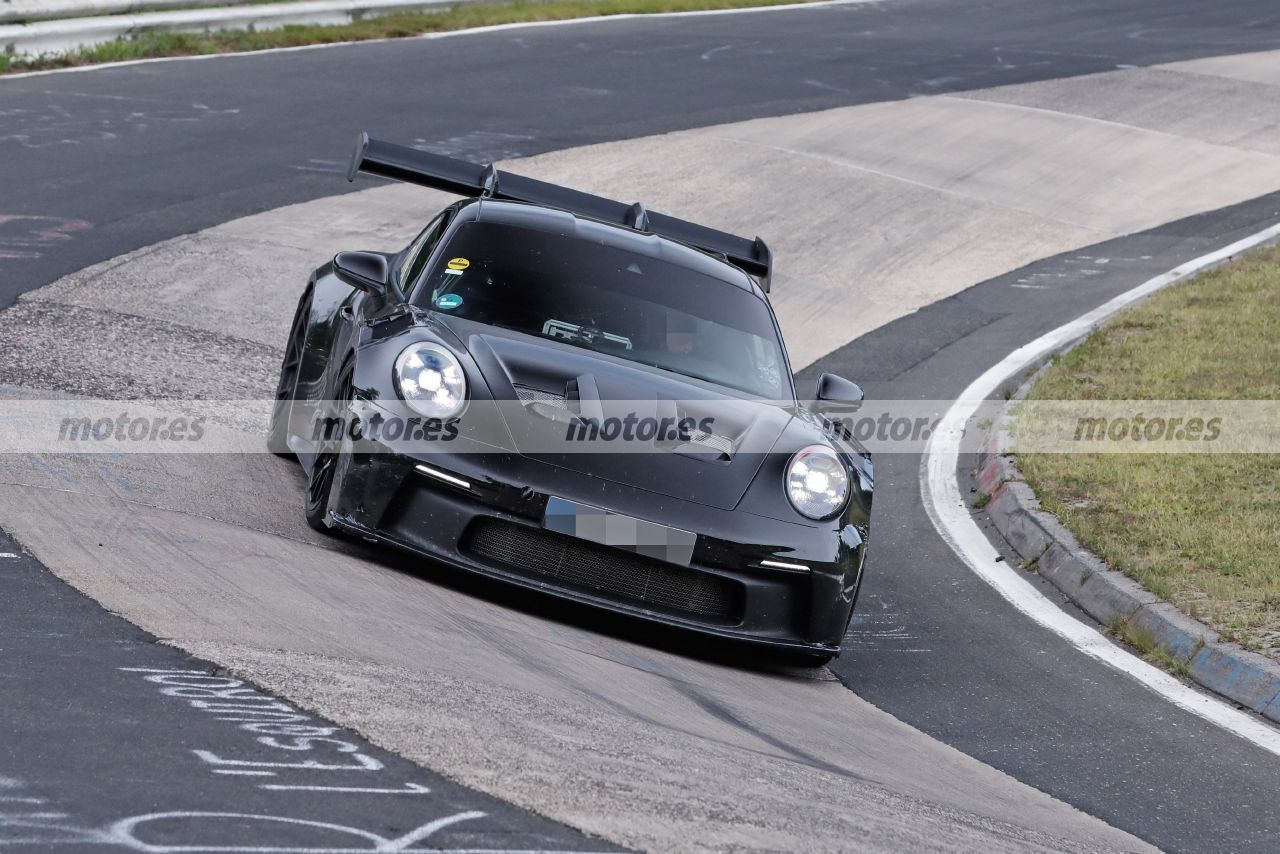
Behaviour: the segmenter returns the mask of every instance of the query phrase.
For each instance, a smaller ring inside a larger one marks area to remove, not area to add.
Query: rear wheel
[[[292,459],[294,455],[288,445],[289,425],[296,388],[301,366],[307,319],[310,310],[311,296],[309,291],[299,302],[291,327],[281,368],[269,430],[268,447],[273,454]]]
[[[342,458],[343,436],[339,435],[327,441],[324,447],[318,455],[312,467],[305,496],[304,513],[308,525],[318,532],[333,536],[340,532],[329,523],[329,508],[335,476]],[[349,360],[344,366],[333,400],[338,408],[339,422],[345,431],[353,389],[353,366]]]

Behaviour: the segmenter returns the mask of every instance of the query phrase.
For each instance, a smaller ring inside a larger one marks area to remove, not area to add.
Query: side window
[[[401,289],[407,292],[420,275],[447,224],[449,212],[445,212],[432,221],[415,240],[406,253],[398,272]]]

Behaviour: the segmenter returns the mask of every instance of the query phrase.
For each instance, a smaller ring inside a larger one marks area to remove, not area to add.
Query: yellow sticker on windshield
[[[456,270],[460,271],[468,268],[470,264],[469,260],[465,258],[454,258],[449,261],[447,265],[450,270]]]

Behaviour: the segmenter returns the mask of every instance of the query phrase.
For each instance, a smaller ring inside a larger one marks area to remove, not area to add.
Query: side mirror
[[[355,288],[376,296],[386,296],[390,273],[390,266],[385,256],[376,253],[359,251],[339,252],[333,259],[334,272],[338,279]]]
[[[865,396],[861,387],[851,381],[830,373],[822,373],[817,382],[815,404],[826,403],[834,404],[836,408],[843,406],[856,409],[862,402]]]

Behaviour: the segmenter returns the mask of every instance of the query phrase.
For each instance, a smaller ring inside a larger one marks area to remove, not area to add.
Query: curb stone
[[[1023,561],[1023,566],[1040,574],[1096,621],[1106,626],[1121,619],[1151,633],[1174,658],[1187,663],[1193,682],[1280,724],[1280,663],[1222,640],[1216,631],[1173,608],[1084,548],[1054,515],[1043,509],[1010,453],[1009,414],[998,419],[979,457],[978,489],[990,497],[983,509],[1006,542]],[[1011,400],[1023,400],[1042,372],[1038,371],[1014,393]]]

